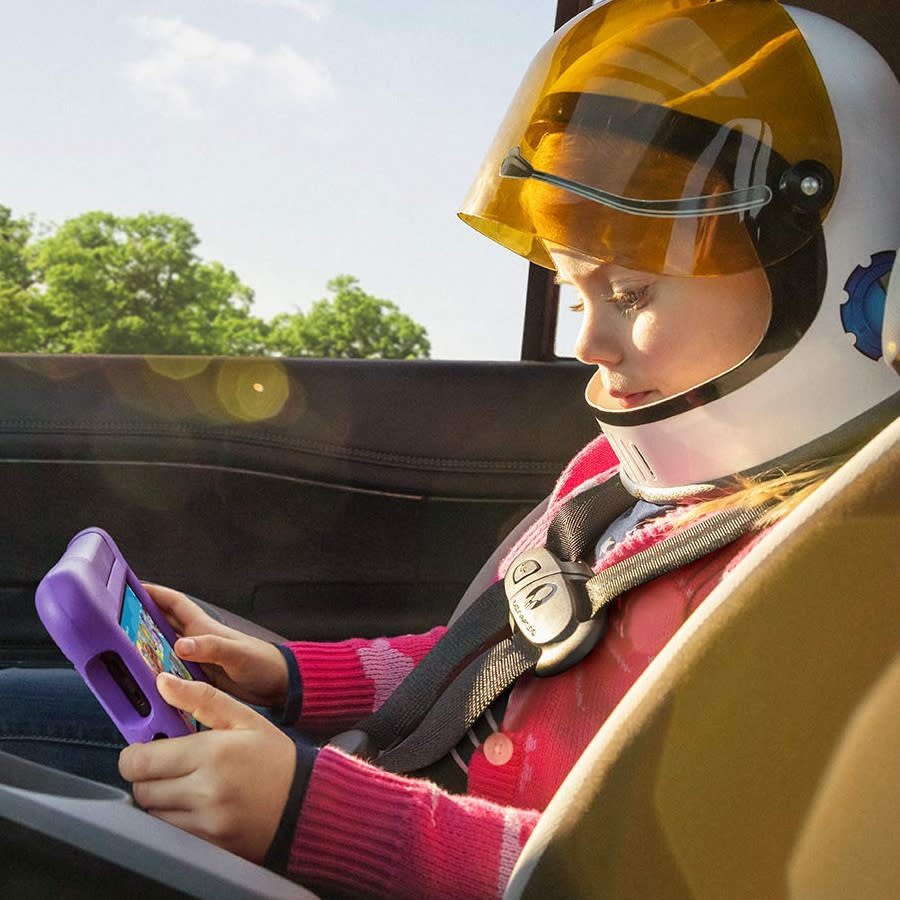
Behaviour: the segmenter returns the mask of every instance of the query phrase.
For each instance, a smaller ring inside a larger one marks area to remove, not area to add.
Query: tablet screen
[[[192,675],[174,651],[130,586],[126,584],[124,593],[120,623],[129,638],[154,673],[158,674],[164,671],[185,679],[192,680]],[[199,728],[196,719],[182,711],[178,713],[195,732]]]

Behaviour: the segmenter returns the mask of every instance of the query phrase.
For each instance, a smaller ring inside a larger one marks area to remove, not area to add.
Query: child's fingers
[[[216,729],[189,736],[127,747],[120,756],[120,772],[134,783],[135,800],[154,815],[256,862],[262,861],[277,829],[294,776],[297,752],[293,741],[256,712],[207,684],[181,680],[165,674],[159,676],[156,683],[164,699]]]
[[[167,587],[150,583],[144,583],[145,589],[176,631],[183,633],[193,630],[202,631],[214,630],[218,624],[200,607],[181,592]]]
[[[176,778],[192,773],[196,766],[196,755],[192,746],[195,735],[184,737],[155,741],[144,744],[133,744],[123,749],[119,756],[119,771],[123,778],[131,782],[141,782]]]
[[[196,634],[178,639],[173,646],[176,654],[183,659],[202,666],[209,681],[217,687],[242,700],[261,706],[278,706],[284,703],[289,677],[287,662],[279,649],[274,645],[222,626],[222,630],[213,634]]]
[[[232,639],[220,636],[207,634],[179,638],[173,648],[178,656],[182,659],[198,663],[217,665],[225,669],[234,664],[240,662],[245,654],[241,647]]]
[[[165,701],[179,709],[187,712],[207,727],[220,730],[251,728],[266,720],[257,713],[237,700],[207,683],[180,679],[167,673],[161,673],[157,678],[157,688]]]
[[[168,810],[179,810],[183,811],[192,810],[196,805],[196,798],[188,788],[191,779],[187,777],[174,777],[139,781],[134,784],[132,790],[135,801],[145,810],[157,812]]]
[[[199,608],[182,593],[167,587],[151,583],[143,582],[143,586],[152,599],[173,626],[180,629],[185,626],[190,619],[200,612]]]
[[[143,583],[145,588],[162,611],[175,616],[180,619],[190,619],[198,614],[205,615],[202,609],[182,592],[165,586],[151,583]]]

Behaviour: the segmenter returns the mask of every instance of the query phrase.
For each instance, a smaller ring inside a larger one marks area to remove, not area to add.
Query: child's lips
[[[620,405],[624,409],[632,409],[644,405],[652,399],[652,395],[655,393],[652,389],[647,391],[633,392],[629,393],[623,392],[610,392],[610,394]]]

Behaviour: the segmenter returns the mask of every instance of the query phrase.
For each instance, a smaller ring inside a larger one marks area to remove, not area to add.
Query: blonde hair
[[[678,528],[682,528],[708,515],[737,506],[752,510],[771,504],[754,524],[754,529],[761,529],[773,524],[786,516],[811,494],[852,455],[848,453],[808,464],[802,468],[791,471],[776,469],[752,477],[736,476],[732,487],[724,489],[714,497],[686,507],[684,514],[678,521]]]

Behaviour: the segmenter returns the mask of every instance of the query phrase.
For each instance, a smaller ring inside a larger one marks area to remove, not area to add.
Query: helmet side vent
[[[608,439],[620,461],[624,474],[633,482],[646,484],[658,481],[657,475],[640,450],[637,445],[618,436],[608,435]]]

